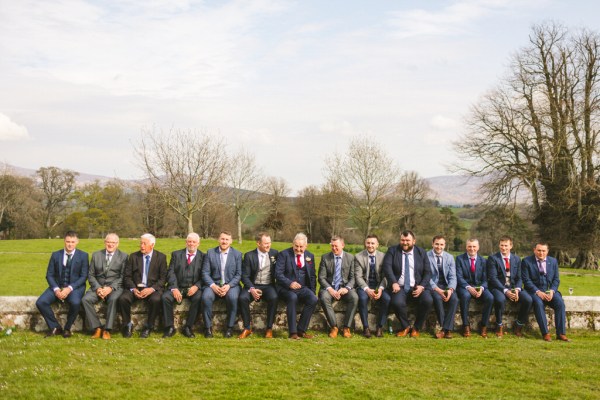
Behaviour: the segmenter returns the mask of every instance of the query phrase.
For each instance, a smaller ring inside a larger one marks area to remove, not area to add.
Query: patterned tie
[[[338,291],[341,284],[342,279],[341,266],[341,257],[337,256],[335,258],[335,267],[333,281],[333,285],[335,290]]]
[[[505,268],[506,272],[509,272],[510,271],[510,267],[509,258],[505,257],[504,260],[505,264]]]
[[[543,265],[543,261],[541,260],[537,260],[538,264],[538,268],[540,273],[543,275],[545,275],[546,272],[544,267]]]
[[[410,276],[409,257],[409,253],[404,253],[404,288],[405,292],[409,292],[410,290]]]
[[[296,256],[296,264],[299,269],[303,268],[302,267],[301,256],[302,255],[298,254]]]
[[[63,267],[63,277],[62,275],[63,281],[63,287],[67,287],[70,279],[70,270],[72,262],[72,254],[67,254],[67,260]]]
[[[104,271],[106,274],[109,269],[110,263],[112,258],[112,254],[108,253],[107,252],[106,259],[106,263]]]
[[[370,269],[369,274],[369,279],[370,283],[372,280],[376,285],[377,279],[375,256],[371,255],[369,255],[370,262],[369,265]]]
[[[146,255],[145,257],[144,274],[145,280],[143,278],[143,282],[141,282],[145,285],[147,285],[149,269],[150,265],[150,255]]]
[[[471,273],[474,273],[475,271],[475,258],[470,258],[471,267],[470,268]]]
[[[437,255],[436,256],[437,262],[437,266],[438,274],[441,274],[443,272],[442,265],[441,256]]]

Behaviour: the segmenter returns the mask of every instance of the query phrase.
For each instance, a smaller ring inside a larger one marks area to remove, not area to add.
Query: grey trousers
[[[343,327],[347,327],[350,328],[357,310],[358,302],[358,295],[354,289],[351,289],[347,294],[343,295],[339,301],[345,303],[345,312],[343,322]],[[333,302],[336,301],[327,290],[321,290],[319,293],[319,298],[327,319],[328,323],[331,327],[338,327],[337,321],[333,307]]]
[[[102,300],[90,288],[85,294],[82,300],[82,304],[85,311],[86,321],[87,328],[91,330],[98,328],[102,325],[95,310],[95,304]],[[111,330],[113,327],[117,311],[117,303],[119,298],[122,293],[122,289],[118,289],[110,293],[106,300],[106,321],[104,329]]]

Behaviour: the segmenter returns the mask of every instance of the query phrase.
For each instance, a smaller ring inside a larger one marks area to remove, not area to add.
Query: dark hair
[[[333,235],[331,238],[331,242],[335,241],[339,241],[344,242],[344,240],[342,236],[338,235]]]
[[[410,236],[414,239],[416,240],[416,237],[412,230],[405,230],[401,232],[401,237],[406,237]]]
[[[231,232],[231,231],[226,230],[222,230],[219,235],[219,237],[222,233],[223,234],[227,235],[231,237],[233,236]]]
[[[442,240],[446,241],[446,239],[444,235],[437,235],[432,238],[432,243],[433,243],[438,240],[440,239],[444,239]]]
[[[256,242],[258,242],[262,241],[262,238],[265,237],[265,236],[270,238],[270,234],[266,232],[260,232],[255,236]]]
[[[64,238],[69,237],[79,238],[78,237],[78,236],[77,232],[73,231],[74,230],[70,230],[65,233]]]
[[[507,235],[503,235],[505,236],[500,237],[499,242],[510,241],[511,245],[513,243],[513,239],[509,236]]]
[[[377,240],[378,241],[379,241],[378,236],[374,234],[370,234],[366,236],[365,240],[370,239],[372,238]]]

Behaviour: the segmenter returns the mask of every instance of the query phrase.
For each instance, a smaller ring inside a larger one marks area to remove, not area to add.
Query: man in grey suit
[[[108,233],[104,239],[105,248],[92,254],[88,278],[90,287],[82,299],[82,304],[85,311],[87,326],[93,333],[91,337],[95,339],[100,338],[107,340],[110,339],[117,311],[117,303],[122,291],[123,272],[128,258],[127,254],[118,249],[119,243],[119,237],[114,233]],[[95,304],[100,301],[106,302],[106,324],[102,326],[95,309]]]
[[[356,290],[358,297],[358,310],[363,326],[363,335],[367,338],[371,338],[371,332],[369,327],[368,312],[369,299],[373,302],[377,304],[378,308],[376,320],[376,337],[383,337],[383,332],[382,328],[387,318],[390,300],[390,295],[384,290],[387,285],[387,281],[381,268],[383,259],[385,254],[377,250],[379,246],[378,237],[372,234],[366,237],[365,242],[365,250],[359,253],[355,257],[354,265],[355,271]]]
[[[205,337],[209,338],[213,337],[212,326],[212,309],[214,301],[218,299],[224,299],[226,303],[227,317],[227,328],[224,337],[231,338],[233,334],[233,328],[237,315],[237,307],[240,288],[242,257],[242,253],[230,247],[232,242],[232,234],[228,231],[222,231],[219,236],[219,246],[209,249],[204,259],[202,269],[203,292],[202,293],[202,306],[205,329]]]
[[[344,245],[344,239],[339,236],[332,236],[330,244],[332,251],[323,255],[320,263],[318,277],[320,285],[319,299],[325,311],[326,316],[330,329],[329,337],[333,338],[337,337],[338,331],[337,321],[333,306],[333,301],[343,301],[345,304],[345,313],[343,321],[343,337],[347,338],[351,338],[350,328],[356,312],[358,301],[358,296],[354,288],[355,284],[354,271],[354,256],[348,253],[343,251]]]
[[[172,252],[167,275],[168,289],[163,293],[162,298],[165,331],[163,337],[164,338],[172,337],[175,333],[174,324],[174,315],[173,310],[175,302],[181,303],[184,297],[190,300],[188,316],[185,324],[182,330],[183,335],[189,338],[195,337],[193,330],[194,325],[200,310],[202,293],[201,288],[201,272],[204,255],[198,248],[200,244],[200,238],[198,234],[193,232],[188,234],[186,241],[186,248]]]
[[[432,272],[430,283],[431,283],[433,303],[441,329],[436,335],[436,339],[451,339],[454,328],[454,324],[455,316],[459,301],[456,292],[457,283],[455,262],[453,256],[445,251],[446,242],[444,236],[438,235],[433,237],[432,244],[432,250],[427,252]],[[447,305],[447,312],[445,312],[445,305]]]

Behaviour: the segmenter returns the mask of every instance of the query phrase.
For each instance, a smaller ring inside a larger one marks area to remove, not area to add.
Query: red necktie
[[[505,265],[505,269],[507,272],[510,271],[510,267],[509,260],[508,258],[504,258]]]
[[[187,265],[190,265],[192,260],[192,254],[188,253],[187,256]]]
[[[475,259],[473,258],[469,259],[471,260],[471,273],[474,273],[475,271]]]
[[[301,256],[302,255],[298,254],[297,253],[296,258],[298,268],[300,268],[301,270],[302,266],[301,260]]]

